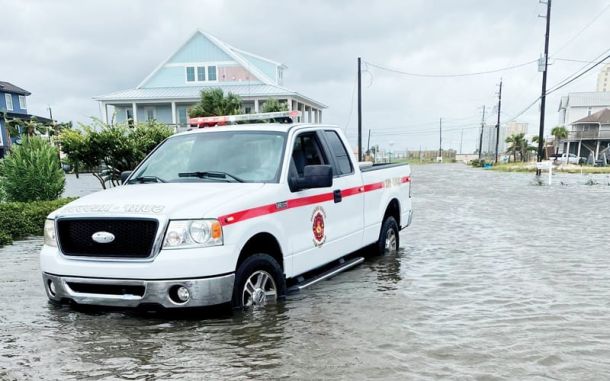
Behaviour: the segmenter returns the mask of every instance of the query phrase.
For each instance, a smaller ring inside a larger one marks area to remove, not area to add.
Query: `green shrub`
[[[5,194],[3,183],[4,185],[4,166],[3,162],[4,162],[1,158],[0,160],[0,203],[5,201],[6,199],[6,192]]]
[[[139,124],[134,128],[130,127],[126,124],[105,124],[98,120],[94,119],[92,125],[81,125],[81,130],[66,130],[59,135],[63,151],[74,166],[76,172],[89,169],[105,190],[108,184],[113,186],[118,185],[121,172],[134,169],[139,162],[143,160],[150,151],[168,137],[172,135],[172,130],[164,124],[155,121]]]
[[[65,184],[65,177],[59,163],[59,157],[57,149],[41,138],[31,137],[24,139],[22,144],[12,148],[8,156],[4,159],[3,168],[4,175],[3,186],[8,201],[19,201],[24,202],[38,200],[55,200],[62,194]]]
[[[50,201],[16,202],[0,203],[0,246],[8,244],[13,240],[30,236],[43,235],[44,222],[47,216],[53,211],[61,207],[75,198],[66,198]]]

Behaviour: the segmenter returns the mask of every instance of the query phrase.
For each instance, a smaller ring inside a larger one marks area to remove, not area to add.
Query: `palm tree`
[[[261,110],[263,113],[274,112],[288,111],[288,107],[287,103],[282,103],[278,101],[278,100],[274,98],[269,98],[271,99],[266,100],[263,105]]]
[[[554,144],[556,148],[556,154],[558,154],[559,148],[559,144],[562,139],[566,139],[568,136],[568,131],[565,127],[561,126],[557,126],[552,129],[551,133],[554,137],[555,139]]]
[[[507,151],[509,154],[512,153],[514,158],[514,162],[518,161],[517,160],[517,153],[520,153],[522,160],[523,158],[523,146],[526,145],[527,147],[527,141],[524,133],[519,133],[513,135],[506,138],[505,142],[509,144]]]
[[[190,117],[202,117],[213,116],[234,115],[239,114],[241,107],[241,98],[238,96],[230,92],[226,96],[221,88],[213,88],[215,89],[202,90],[200,102],[192,108],[189,113]]]
[[[530,152],[536,152],[538,148],[536,147],[538,146],[530,145],[528,140],[524,139],[521,153],[522,161],[529,161]]]

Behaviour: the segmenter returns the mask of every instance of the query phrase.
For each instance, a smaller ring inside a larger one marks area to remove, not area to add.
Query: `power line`
[[[558,84],[557,86],[546,92],[547,95],[552,93],[566,86],[598,66],[605,61],[610,58],[610,54],[598,61],[592,66],[581,73],[563,83]],[[562,80],[565,81],[566,79]]]
[[[570,44],[577,38],[587,29],[592,25],[609,9],[610,9],[610,3],[608,3],[597,15],[582,28],[574,35],[559,48],[550,56],[553,56],[557,54],[557,53],[561,51],[567,46]]]
[[[405,131],[390,133],[375,133],[375,131],[371,131],[373,136],[393,136],[416,135],[437,134],[440,132],[435,129],[431,129],[423,131]],[[450,132],[458,132],[462,130],[477,129],[480,127],[478,126],[471,126],[467,127],[463,127],[453,128],[449,129],[443,128],[443,134]]]
[[[346,131],[351,121],[352,113],[353,113],[354,99],[356,91],[357,83],[357,77],[354,81],[354,85],[353,85],[351,98],[350,109],[348,116],[347,121],[344,128],[344,132]]]
[[[482,75],[500,72],[514,69],[529,65],[538,61],[537,59],[526,62],[510,66],[484,71],[468,73],[446,74],[429,74],[408,72],[365,61],[366,64],[379,69],[399,74],[416,77],[437,78],[464,77]]]
[[[546,95],[550,94],[566,86],[570,83],[581,77],[588,72],[605,61],[606,59],[610,58],[610,55],[609,55],[597,61],[589,61],[595,64],[583,72],[577,75],[576,74],[588,65],[586,65],[582,68],[571,74],[567,77],[563,79],[556,84],[551,87],[551,89],[546,92]],[[542,98],[540,96],[535,99],[527,106],[521,111],[504,123],[512,122],[524,114]],[[605,54],[608,50],[607,51],[601,54]]]

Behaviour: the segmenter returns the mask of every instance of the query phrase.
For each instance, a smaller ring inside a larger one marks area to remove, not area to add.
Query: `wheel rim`
[[[263,270],[258,270],[251,275],[245,282],[242,292],[242,305],[245,307],[258,306],[262,306],[268,303],[274,303],[277,299],[277,286],[272,276],[267,272]]]
[[[397,249],[397,238],[396,233],[394,229],[388,229],[387,234],[386,232],[385,246],[384,253],[389,254],[391,254],[396,253]]]

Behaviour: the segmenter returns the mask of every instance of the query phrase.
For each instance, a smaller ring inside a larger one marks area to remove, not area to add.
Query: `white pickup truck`
[[[283,297],[290,286],[299,288],[312,282],[305,276],[328,269],[325,274],[333,274],[358,262],[353,259],[343,260],[347,255],[368,246],[375,251],[395,252],[399,244],[399,231],[411,223],[411,168],[405,164],[374,165],[356,162],[340,128],[322,125],[269,123],[207,128],[177,134],[163,141],[134,171],[124,175],[124,185],[80,198],[50,214],[45,225],[45,238],[40,261],[45,290],[51,301],[107,306],[165,308],[194,307],[232,303],[236,307],[263,305]]]

